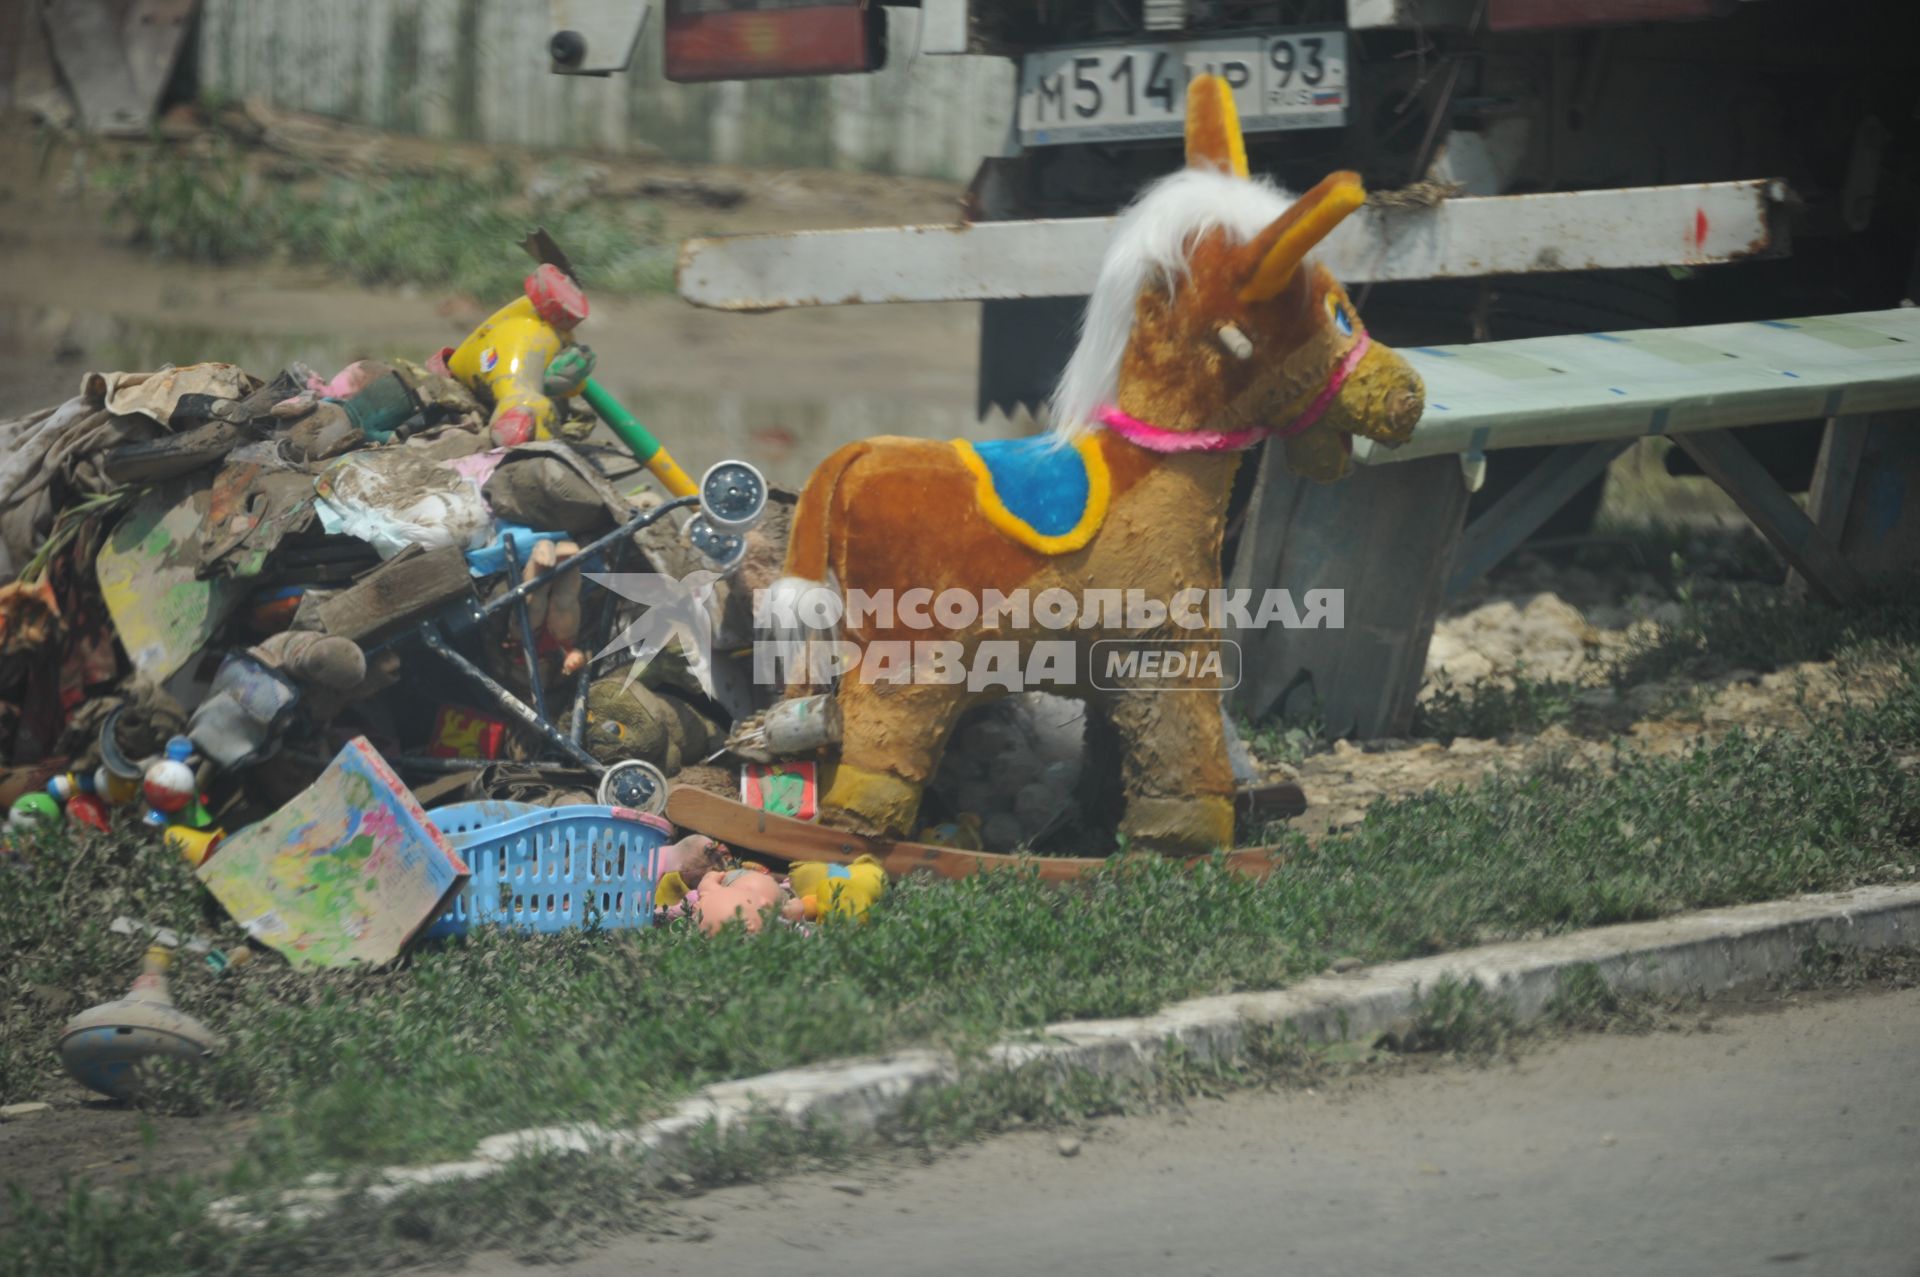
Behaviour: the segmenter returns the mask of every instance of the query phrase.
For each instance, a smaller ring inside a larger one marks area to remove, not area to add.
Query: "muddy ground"
[[[31,130],[0,131],[0,379],[0,417],[64,400],[88,370],[151,368],[163,362],[228,361],[268,376],[293,359],[330,371],[356,358],[400,355],[419,360],[460,339],[509,297],[483,298],[413,287],[370,291],[294,263],[222,268],[155,261],[102,223],[109,200],[86,180],[102,161],[68,144],[43,155]],[[694,472],[728,456],[748,456],[778,483],[797,486],[820,458],[844,442],[882,432],[948,437],[973,431],[977,304],[838,307],[749,316],[701,310],[668,295],[618,298],[588,292],[594,311],[578,334],[599,356],[598,376]],[[607,160],[608,182],[702,178],[739,188],[743,200],[731,209],[657,198],[669,237],[954,220],[960,189],[950,183],[859,174],[739,170]],[[385,146],[418,148],[419,140],[386,139]]]

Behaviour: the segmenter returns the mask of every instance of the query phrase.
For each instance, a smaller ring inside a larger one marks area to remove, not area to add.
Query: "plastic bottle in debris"
[[[841,737],[841,726],[837,704],[829,692],[779,702],[744,726],[728,744],[735,753],[764,761],[804,754],[837,743]]]

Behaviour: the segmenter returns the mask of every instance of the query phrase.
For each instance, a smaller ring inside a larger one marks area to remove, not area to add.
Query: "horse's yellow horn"
[[[1205,73],[1193,79],[1188,89],[1185,134],[1187,167],[1210,167],[1244,178],[1249,174],[1244,142],[1231,89],[1221,76]]]
[[[1241,301],[1252,302],[1273,298],[1288,286],[1307,254],[1347,216],[1365,203],[1366,194],[1358,174],[1343,170],[1330,175],[1296,201],[1280,217],[1246,245],[1240,259],[1246,279],[1239,292]]]

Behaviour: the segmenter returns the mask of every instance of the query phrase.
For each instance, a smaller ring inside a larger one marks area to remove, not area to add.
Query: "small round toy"
[[[140,781],[136,778],[118,775],[102,764],[92,775],[93,791],[109,807],[123,806],[131,802],[139,795]]]
[[[745,537],[717,529],[703,512],[693,517],[684,527],[683,534],[688,542],[713,570],[723,573],[731,572],[745,558],[746,546]]]
[[[88,1088],[112,1097],[129,1100],[140,1094],[146,1062],[161,1059],[204,1061],[225,1047],[224,1040],[198,1020],[174,1007],[165,975],[173,955],[160,945],[148,949],[141,974],[124,997],[82,1011],[68,1022],[59,1041],[59,1052],[70,1075]]]
[[[742,534],[756,526],[764,515],[768,500],[768,491],[765,479],[755,467],[745,461],[730,460],[717,463],[705,471],[700,484],[700,506],[711,526],[724,533]]]
[[[78,794],[93,793],[94,781],[91,776],[84,776],[73,773],[65,773],[54,777],[46,783],[46,792],[61,803],[67,803]]]
[[[656,766],[643,760],[629,759],[614,764],[603,774],[598,790],[600,803],[656,814],[664,811],[668,792],[667,778]]]
[[[175,736],[168,741],[165,758],[152,763],[146,770],[142,788],[145,799],[156,810],[167,815],[178,812],[192,804],[196,796],[196,783],[193,770],[186,762],[193,749],[192,742],[183,736]]]
[[[7,823],[9,829],[20,831],[44,826],[51,827],[59,825],[63,818],[61,806],[56,799],[49,794],[37,791],[27,793],[14,802],[9,812]]]
[[[71,820],[102,832],[110,832],[110,821],[107,807],[95,794],[82,792],[74,795],[67,803],[66,814]]]

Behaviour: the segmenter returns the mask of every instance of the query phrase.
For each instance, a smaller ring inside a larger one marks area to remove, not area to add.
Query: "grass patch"
[[[216,139],[184,149],[152,145],[103,168],[98,181],[109,197],[108,216],[158,257],[227,264],[274,260],[317,266],[367,285],[414,284],[455,289],[488,299],[515,295],[529,266],[515,245],[534,225],[546,225],[595,292],[647,293],[672,287],[674,248],[663,240],[661,214],[648,204],[619,208],[563,198],[564,182],[524,182],[516,166],[503,160],[489,170],[440,169],[430,172],[396,172],[375,181],[339,179],[307,166],[268,173],[230,143]]]
[[[799,1169],[840,1164],[839,1142],[769,1121],[695,1147],[687,1169],[663,1182],[636,1156],[608,1150],[517,1158],[490,1179],[416,1187],[391,1203],[354,1189],[318,1219],[304,1220],[274,1211],[264,1196],[242,1191],[239,1200],[257,1203],[262,1228],[231,1232],[208,1209],[234,1185],[214,1187],[183,1176],[139,1181],[123,1196],[70,1181],[65,1196],[51,1205],[36,1202],[16,1188],[3,1215],[9,1242],[0,1253],[0,1277],[93,1277],[105,1273],[141,1273],[153,1277],[211,1274],[360,1273],[439,1265],[479,1250],[500,1250],[524,1262],[561,1263],[612,1237],[640,1230],[703,1241],[708,1229],[673,1212],[673,1198],[686,1190],[778,1176]]]
[[[1612,679],[1622,687],[1648,682],[1696,678],[1734,669],[1768,670],[1801,662],[1833,660],[1848,652],[1873,645],[1912,645],[1920,642],[1920,591],[1911,580],[1906,588],[1881,591],[1841,610],[1774,591],[1758,592],[1734,590],[1724,597],[1705,600],[1686,593],[1681,620],[1662,626],[1618,661]]]
[[[490,931],[420,954],[394,972],[297,974],[265,962],[220,977],[185,963],[174,986],[179,1003],[229,1037],[234,1048],[211,1067],[175,1078],[155,1101],[176,1108],[261,1110],[255,1155],[270,1172],[461,1154],[483,1135],[565,1117],[632,1121],[711,1081],[920,1041],[959,1045],[1062,1019],[1138,1015],[1185,996],[1281,985],[1342,955],[1379,960],[1883,879],[1911,869],[1920,828],[1920,778],[1897,759],[1920,744],[1920,692],[1913,664],[1877,707],[1845,706],[1799,735],[1730,733],[1674,759],[1623,753],[1610,769],[1556,763],[1492,778],[1479,787],[1377,804],[1359,827],[1312,844],[1279,828],[1266,834],[1292,857],[1287,870],[1262,883],[1154,863],[1113,868],[1067,890],[1047,889],[1023,873],[898,885],[869,924],[702,939],[681,929],[537,936]],[[123,989],[140,946],[104,930],[118,911],[202,932],[212,929],[180,864],[131,838],[121,843],[48,842],[0,874],[0,929],[11,975],[0,1069],[6,1100],[29,1099],[58,1075],[50,1043],[65,1013]]]
[[[1322,724],[1317,718],[1305,724],[1290,724],[1272,720],[1257,727],[1242,718],[1236,725],[1238,734],[1255,758],[1270,765],[1276,763],[1298,766],[1309,756],[1329,747]]]
[[[1484,739],[1536,733],[1572,718],[1578,687],[1566,681],[1534,679],[1521,667],[1506,680],[1491,680],[1460,687],[1444,679],[1416,706],[1413,727],[1414,736],[1450,740],[1457,737]]]

